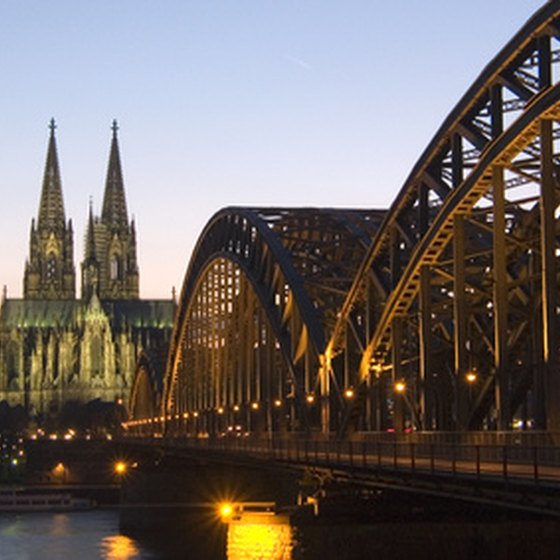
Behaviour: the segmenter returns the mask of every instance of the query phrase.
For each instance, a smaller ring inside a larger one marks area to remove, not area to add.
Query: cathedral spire
[[[97,261],[95,245],[94,216],[93,218],[93,203],[90,197],[89,207],[89,211],[87,229],[86,233],[85,254],[84,262],[95,262]]]
[[[123,179],[117,135],[118,127],[117,121],[113,119],[112,128],[112,139],[110,151],[103,203],[101,221],[111,229],[119,229],[128,227],[128,221]]]
[[[65,216],[62,193],[62,186],[57,151],[55,135],[56,124],[54,118],[49,123],[50,133],[46,162],[44,171],[42,188],[37,225],[39,229],[53,229],[60,230],[65,228]]]
[[[50,119],[50,133],[37,222],[32,220],[29,255],[25,268],[24,281],[24,299],[71,299],[75,297],[75,273],[73,257],[73,234],[71,222],[66,223],[62,194],[62,186],[55,137],[55,120]]]

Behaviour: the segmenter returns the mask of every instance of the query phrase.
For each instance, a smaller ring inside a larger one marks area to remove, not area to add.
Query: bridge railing
[[[280,461],[296,465],[332,469],[341,469],[372,473],[378,476],[397,473],[436,476],[508,481],[513,480],[534,484],[549,483],[560,483],[560,448],[553,446],[506,444],[502,445],[437,443],[408,441],[371,441],[363,440],[331,441],[316,439],[291,439],[242,437],[234,438],[183,437],[158,439],[157,443],[177,450],[184,449],[229,454],[236,454],[257,459]]]

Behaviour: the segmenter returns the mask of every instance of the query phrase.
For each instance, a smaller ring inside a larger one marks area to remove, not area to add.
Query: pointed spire
[[[112,128],[112,137],[106,181],[101,218],[102,222],[111,228],[117,228],[128,227],[128,221],[124,187],[117,135],[118,127],[117,121],[113,119]]]
[[[97,261],[95,245],[94,219],[93,214],[93,202],[90,196],[89,207],[89,212],[87,230],[86,234],[85,253],[85,257],[84,262],[86,263],[93,262]]]
[[[56,126],[54,118],[49,123],[50,134],[41,195],[37,225],[39,229],[45,228],[52,229],[65,228],[65,215],[62,194],[62,186],[56,146],[55,132]]]

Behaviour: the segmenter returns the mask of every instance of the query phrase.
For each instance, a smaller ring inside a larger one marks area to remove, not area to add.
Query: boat
[[[77,511],[90,509],[93,507],[93,503],[90,499],[73,497],[70,493],[60,492],[37,492],[27,489],[0,489],[0,512],[54,512]]]

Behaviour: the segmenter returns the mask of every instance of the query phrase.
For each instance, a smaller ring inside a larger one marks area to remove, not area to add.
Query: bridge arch
[[[382,211],[267,208],[226,208],[217,213],[209,222],[200,237],[190,262],[181,293],[166,371],[163,414],[169,423],[169,429],[209,433],[225,433],[227,429],[245,432],[259,430],[307,430],[330,424],[331,407],[340,401],[342,386],[333,391],[323,369],[325,343],[336,321],[336,314],[374,233],[383,217]]]
[[[560,57],[560,2],[550,2],[537,12],[485,69],[445,121],[416,164],[386,216],[347,295],[327,347],[328,367],[334,369],[349,361],[348,335],[356,339],[355,347],[360,348],[360,390],[344,421],[345,429],[402,429],[406,424],[425,430],[484,428],[511,429],[514,422],[535,427],[559,427],[557,367],[557,311],[558,153],[558,61]],[[387,288],[385,300],[372,302],[367,294],[374,276]]]

